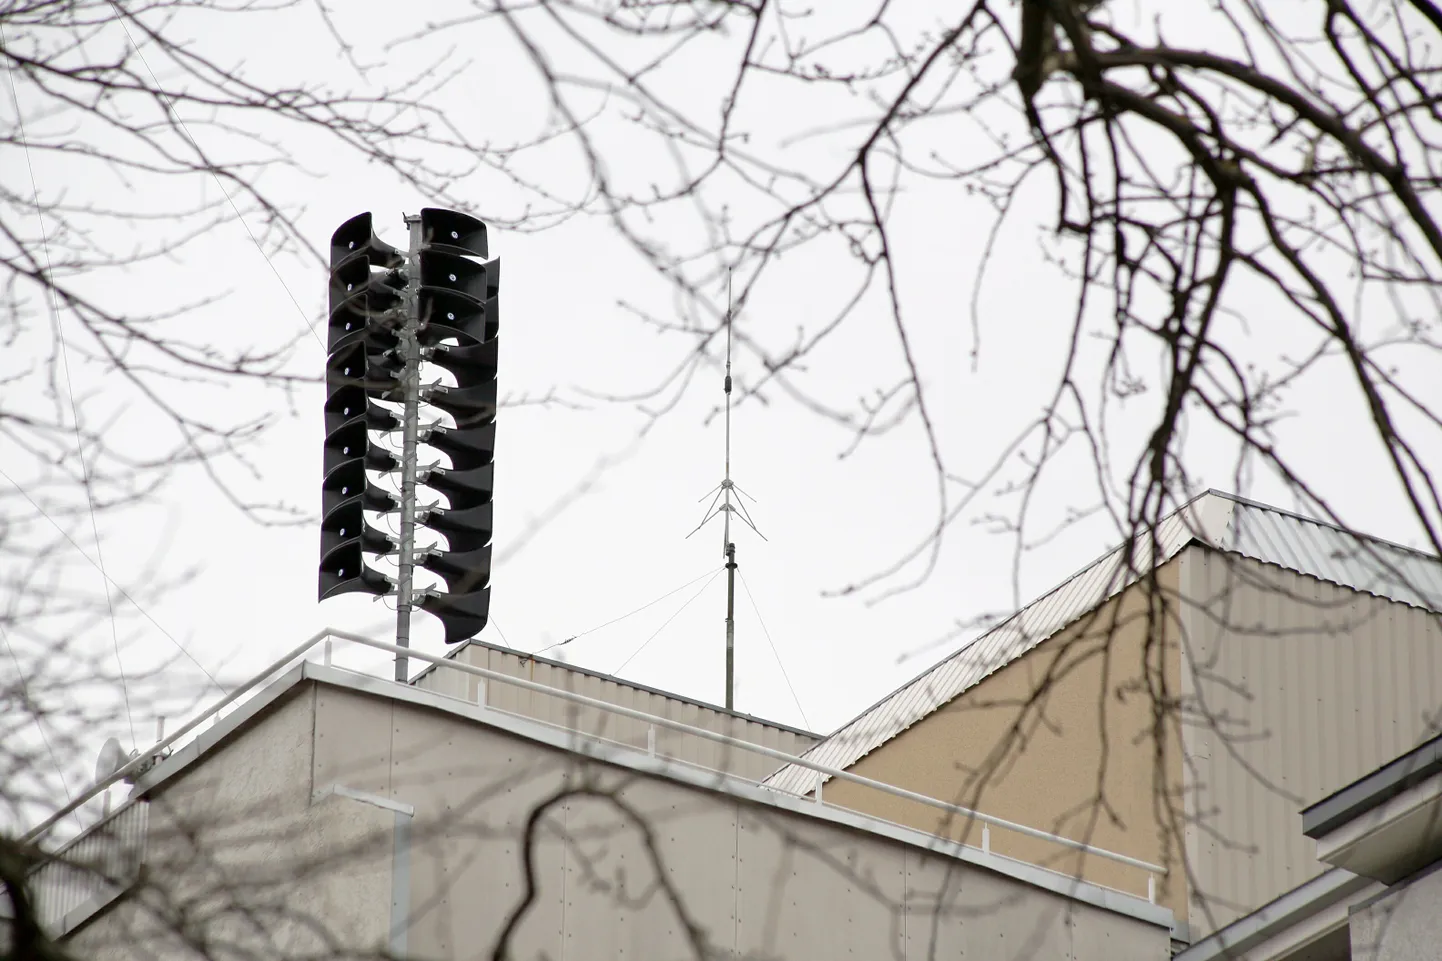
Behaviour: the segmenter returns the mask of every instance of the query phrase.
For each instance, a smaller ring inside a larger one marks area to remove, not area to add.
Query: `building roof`
[[[1155,531],[1115,549],[879,701],[805,753],[806,759],[843,770],[1041,643],[1136,580],[1139,574],[1166,563],[1193,542],[1420,608],[1442,612],[1442,558],[1211,489],[1162,520]],[[788,764],[765,781],[767,785],[797,794],[813,789],[817,774],[808,769]]]

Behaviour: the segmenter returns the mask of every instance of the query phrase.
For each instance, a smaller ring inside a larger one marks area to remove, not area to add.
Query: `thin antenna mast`
[[[734,711],[734,641],[735,573],[737,568],[735,543],[731,539],[731,515],[736,514],[764,540],[739,497],[733,503],[732,492],[749,497],[731,479],[731,397],[733,384],[731,370],[733,308],[732,303],[731,274],[728,270],[728,302],[726,316],[726,357],[723,387],[725,395],[725,422],[724,477],[720,485],[707,495],[712,501],[705,517],[692,535],[718,514],[723,515],[723,555],[727,572],[727,602],[725,626],[725,708]]]

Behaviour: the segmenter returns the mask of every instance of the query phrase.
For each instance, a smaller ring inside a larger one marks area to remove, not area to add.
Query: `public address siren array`
[[[416,605],[442,620],[447,644],[471,638],[486,625],[489,612],[497,371],[499,259],[482,263],[488,255],[486,225],[456,211],[430,208],[404,218],[411,234],[408,253],[377,238],[369,211],[352,218],[336,229],[331,242],[326,382],[323,501],[319,599],[350,592],[397,596],[397,645],[409,646],[410,610]],[[416,564],[441,576],[447,592],[413,590],[412,577]],[[416,550],[416,525],[443,535],[447,546]],[[396,556],[399,576],[394,580],[367,563],[367,556]],[[398,539],[371,523],[367,513],[396,518]],[[376,484],[371,477],[400,473],[400,496]],[[456,386],[420,381],[433,367],[451,373]],[[401,434],[400,455],[373,438]],[[418,486],[444,496],[418,506]],[[422,447],[445,456],[419,465]],[[405,680],[405,657],[397,657],[396,680]],[[421,408],[449,416],[420,419]]]

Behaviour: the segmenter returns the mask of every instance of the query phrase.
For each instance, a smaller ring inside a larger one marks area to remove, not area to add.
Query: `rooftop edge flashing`
[[[1426,550],[1413,547],[1375,535],[1348,528],[1335,522],[1308,515],[1289,509],[1267,504],[1239,495],[1215,489],[1209,489],[1205,494],[1212,494],[1250,508],[1262,510],[1288,517],[1292,519],[1324,527],[1341,534],[1384,547],[1413,555],[1420,559],[1436,562],[1442,562],[1442,558]]]
[[[1442,771],[1442,735],[1439,735],[1317,802],[1301,810],[1303,835],[1316,840],[1383,804]]]
[[[1207,961],[1237,958],[1283,931],[1343,901],[1373,896],[1372,889],[1383,887],[1377,882],[1339,868],[1332,868],[1317,877],[1297,887],[1191,945],[1175,956],[1174,961]]]
[[[227,740],[250,722],[267,707],[285,697],[306,678],[305,667],[309,662],[303,661],[275,675],[275,680],[258,688],[253,696],[239,703],[230,713],[219,718],[206,730],[197,732],[195,738],[137,777],[127,800],[137,799],[147,794],[200,759],[203,755]]]

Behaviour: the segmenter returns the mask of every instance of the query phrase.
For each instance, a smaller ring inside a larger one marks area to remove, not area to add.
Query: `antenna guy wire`
[[[315,329],[316,324],[308,319],[304,310],[247,222],[235,201],[212,165],[206,159],[188,126],[175,108],[172,100],[165,92],[155,72],[131,33],[124,17],[114,1],[110,0],[110,5],[132,48],[139,57],[153,81],[156,91],[195,152],[198,158],[205,162],[219,188],[236,215],[238,220],[297,310],[308,331],[324,351],[326,346]]]
[[[13,64],[7,61],[9,79],[17,115],[17,131],[26,157],[45,264],[46,291],[53,324],[58,343],[77,447],[77,455],[82,471],[82,478],[96,549],[96,556],[102,577],[116,659],[133,747],[138,747],[128,691],[128,685],[121,656],[113,600],[110,590],[110,579],[105,571],[101,541],[96,515],[91,476],[84,452],[84,442],[75,399],[67,346],[54,287],[53,269],[31,152],[24,128],[22,110],[18,100],[18,88],[15,82]],[[0,33],[0,44],[8,44],[8,39]]]
[[[746,581],[744,575],[740,575],[741,582],[758,620],[762,627],[764,635],[770,647],[800,715],[808,730],[813,730],[812,726],[802,706],[796,691],[777,649]]]
[[[664,622],[619,666],[611,672],[613,676],[617,675],[654,640],[656,636],[699,597],[721,572],[717,569],[700,589],[694,594]]]
[[[651,607],[708,576],[718,574],[723,568],[718,567],[703,573],[683,584],[628,612],[589,629],[580,632],[558,642],[553,643],[532,653],[536,655],[543,654],[550,650],[567,645],[580,638],[631,617]]]

